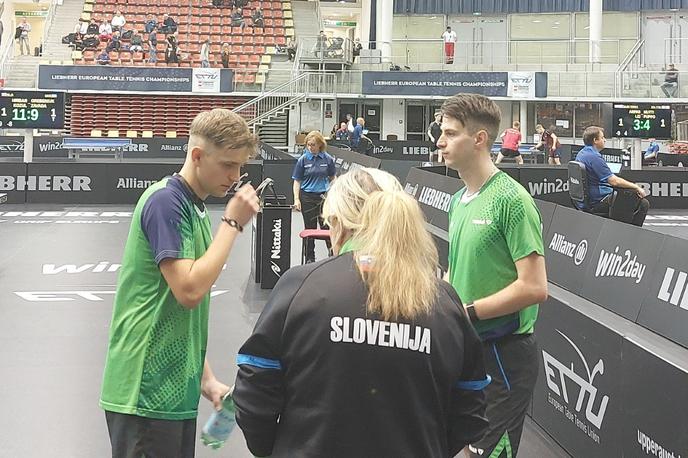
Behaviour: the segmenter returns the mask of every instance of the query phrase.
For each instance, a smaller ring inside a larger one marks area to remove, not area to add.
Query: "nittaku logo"
[[[421,190],[420,194],[418,198],[418,202],[448,213],[452,197],[451,194],[425,186]]]
[[[637,255],[635,255],[629,250],[623,251],[623,254],[619,254],[619,246],[617,246],[613,252],[609,252],[601,250],[595,273],[595,277],[618,277],[633,278],[636,284],[641,281],[647,266],[637,261]]]
[[[549,245],[550,249],[563,255],[573,259],[575,265],[578,266],[584,261],[587,254],[588,245],[587,240],[583,240],[576,244],[566,240],[565,235],[561,234],[555,233]]]
[[[557,331],[573,348],[579,357],[586,372],[581,375],[576,372],[573,361],[568,364],[563,363],[543,349],[542,352],[547,385],[550,391],[564,401],[568,406],[562,405],[557,399],[548,394],[548,402],[552,405],[568,419],[595,441],[599,444],[599,436],[595,431],[573,412],[568,409],[571,405],[568,392],[576,392],[570,390],[568,383],[572,383],[578,386],[578,394],[574,409],[575,413],[581,413],[586,393],[588,394],[587,404],[585,410],[585,419],[597,428],[601,428],[606,410],[610,399],[608,395],[602,396],[596,413],[594,411],[598,393],[598,389],[595,385],[595,376],[604,374],[604,362],[600,358],[591,371],[586,359],[581,351],[568,336],[558,330]]]
[[[658,182],[649,183],[643,182],[636,183],[643,188],[649,196],[658,197],[688,197],[688,183]]]
[[[671,267],[667,267],[665,273],[658,295],[658,299],[676,306],[680,304],[680,308],[688,310],[688,297],[686,285],[687,273],[682,271],[677,271]],[[675,284],[674,281],[674,276],[677,272]]]
[[[16,152],[24,150],[24,140],[6,140],[5,143],[0,144],[0,152]]]
[[[270,255],[271,263],[271,269],[278,277],[281,276],[281,269],[277,263],[271,260],[277,260],[281,259],[281,249],[282,223],[282,219],[280,218],[273,221],[273,226],[271,231],[273,235],[272,239],[271,256]]]
[[[568,180],[563,180],[559,178],[553,181],[550,181],[545,177],[542,182],[528,182],[528,189],[531,195],[536,196],[564,192],[569,192],[569,185]]]
[[[87,176],[25,176],[22,175],[18,176],[0,176],[0,191],[71,191],[75,192],[84,191],[91,191],[90,182],[91,184],[91,178]]]

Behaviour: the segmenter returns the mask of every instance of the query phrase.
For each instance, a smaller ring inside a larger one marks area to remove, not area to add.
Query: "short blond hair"
[[[308,133],[305,140],[306,146],[310,140],[315,141],[319,148],[319,151],[322,152],[326,151],[327,145],[326,141],[320,131],[315,130]]]
[[[255,154],[258,143],[258,139],[250,130],[244,118],[237,114],[227,109],[221,108],[216,108],[209,111],[200,112],[194,119],[191,124],[189,132],[191,138],[196,137],[210,143],[217,148],[222,149],[247,149],[251,151],[251,155]]]

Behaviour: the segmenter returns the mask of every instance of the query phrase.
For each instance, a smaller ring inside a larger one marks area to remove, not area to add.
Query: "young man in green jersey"
[[[236,238],[258,210],[258,197],[250,184],[241,187],[227,205],[214,239],[211,234],[211,222],[204,201],[208,196],[223,197],[240,177],[240,168],[255,153],[257,142],[243,118],[225,108],[199,113],[191,124],[187,156],[181,171],[152,185],[144,192],[135,208],[122,262],[114,304],[100,405],[105,410],[113,457],[145,457],[185,458],[194,456],[197,408],[201,394],[212,402],[216,410],[222,407],[221,397],[230,389],[215,378],[206,358],[210,290],[222,270]]]
[[[457,170],[466,186],[453,197],[449,213],[449,268],[446,278],[457,291],[483,342],[486,368],[493,381],[485,390],[488,407],[486,413],[490,423],[487,435],[467,448],[467,456],[486,458],[511,458],[516,456],[526,413],[538,374],[537,348],[532,332],[537,316],[538,304],[548,297],[540,214],[532,198],[520,184],[494,166],[490,157],[491,147],[499,131],[500,110],[492,100],[480,95],[461,94],[448,99],[442,106],[442,131],[438,146],[448,167]]]

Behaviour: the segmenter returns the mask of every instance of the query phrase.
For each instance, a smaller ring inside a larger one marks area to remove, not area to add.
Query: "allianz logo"
[[[560,178],[551,181],[545,177],[541,182],[528,182],[528,189],[531,195],[535,196],[565,192],[569,192],[569,184],[568,180],[564,180]]]
[[[671,267],[667,267],[664,276],[657,298],[662,301],[681,308],[688,311],[688,298],[686,281],[688,277],[687,272],[679,271]],[[674,280],[675,273],[677,278]]]
[[[628,249],[620,253],[620,247],[617,245],[614,251],[609,251],[601,250],[597,266],[595,272],[595,277],[621,277],[634,279],[636,284],[640,283],[646,269],[646,265],[637,261],[637,255],[635,255]]]
[[[573,259],[575,265],[579,267],[585,259],[587,254],[588,243],[585,239],[576,244],[567,240],[564,234],[555,233],[549,245],[550,249],[563,255]]]

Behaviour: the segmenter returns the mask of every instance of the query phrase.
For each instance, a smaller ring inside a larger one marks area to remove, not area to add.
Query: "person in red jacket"
[[[495,164],[500,164],[504,157],[511,158],[515,158],[517,164],[522,165],[523,163],[523,159],[519,151],[519,147],[521,142],[520,123],[519,121],[514,121],[512,125],[513,127],[505,130],[500,136],[502,140],[502,144],[500,152],[498,154]]]

